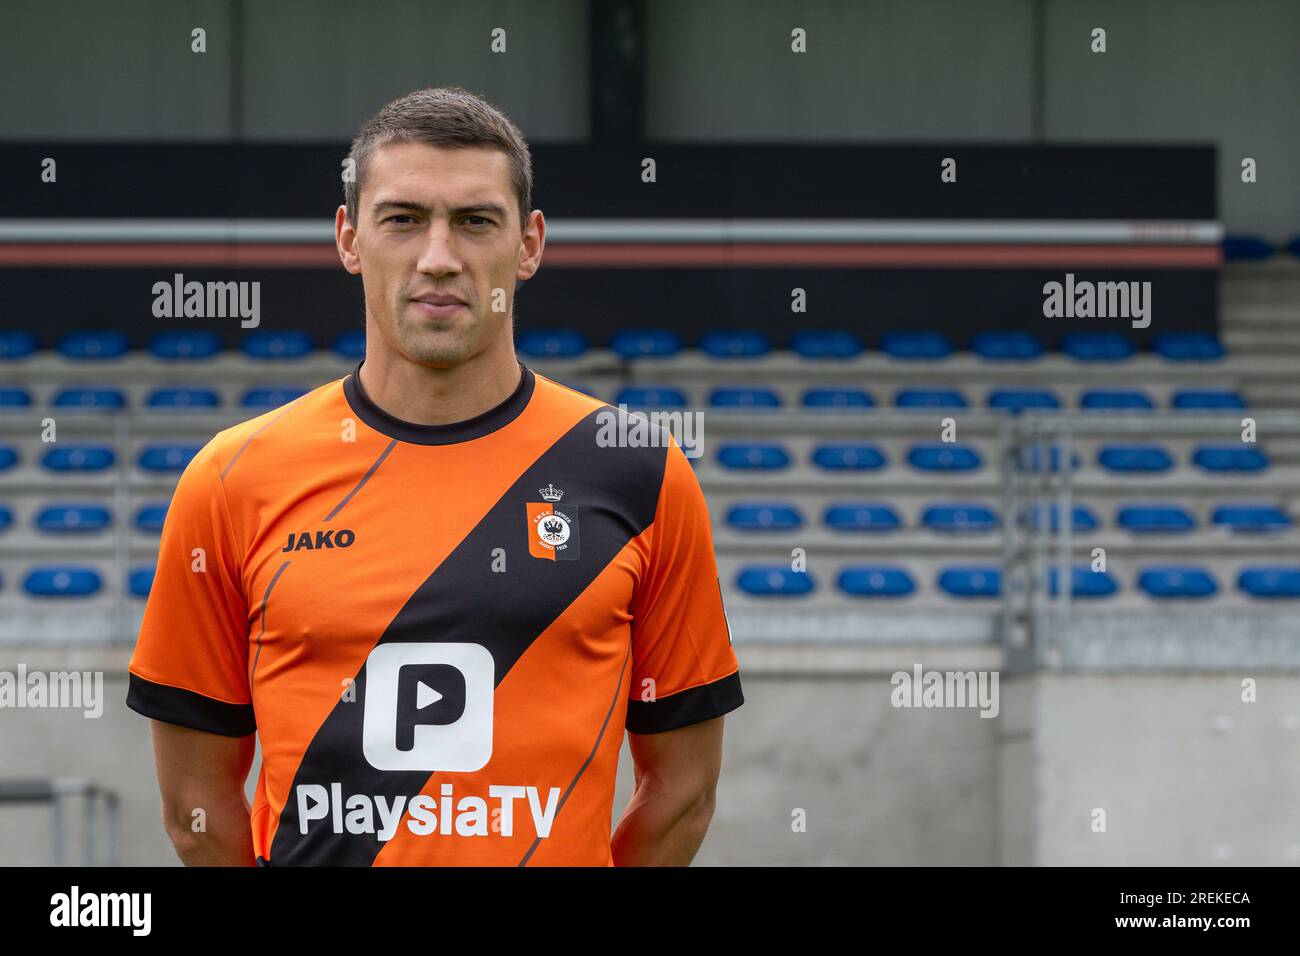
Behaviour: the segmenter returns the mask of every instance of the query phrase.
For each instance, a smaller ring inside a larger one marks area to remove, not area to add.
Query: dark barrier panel
[[[1094,246],[1058,240],[1017,243],[1022,252],[1049,251],[1054,262],[999,262],[1003,241],[885,240],[814,253],[796,240],[716,244],[710,265],[647,266],[654,243],[624,243],[639,268],[586,265],[581,258],[563,258],[578,248],[551,241],[541,272],[522,289],[515,305],[519,328],[570,326],[602,345],[616,330],[637,326],[669,327],[691,341],[710,328],[759,328],[781,344],[797,328],[846,328],[872,343],[894,329],[936,329],[962,345],[983,329],[1027,330],[1053,345],[1068,331],[1123,331],[1139,346],[1161,331],[1217,329],[1217,267],[1206,256],[1214,242],[1174,237],[1167,247],[1180,263],[1126,260],[1143,242],[1113,241],[1114,259],[1101,266],[1087,258]],[[555,222],[570,220],[846,220],[968,223],[1101,220],[1122,224],[1154,219],[1190,229],[1216,220],[1215,149],[1209,146],[697,146],[649,144],[617,149],[536,145],[534,205]],[[340,199],[338,174],[343,145],[10,145],[0,147],[0,181],[6,188],[4,220],[132,218],[285,220],[318,219],[326,228]],[[70,329],[107,327],[126,331],[137,346],[161,328],[207,327],[235,346],[246,333],[236,318],[160,319],[152,315],[153,285],[181,272],[187,281],[260,281],[262,329],[305,328],[324,346],[340,331],[362,326],[361,282],[337,268],[326,240],[314,267],[172,265],[165,257],[141,267],[0,267],[4,298],[0,327],[30,329],[48,346]],[[1066,281],[1067,272],[1078,282],[1150,282],[1150,324],[1136,329],[1127,318],[1044,317],[1044,283]],[[831,264],[829,256],[844,248],[940,252],[915,264]],[[717,259],[743,244],[747,253],[773,253],[770,264],[725,267]],[[994,257],[962,266],[943,258],[945,248],[957,256],[981,248]],[[58,183],[39,182],[40,161],[47,155],[58,161]],[[958,182],[940,182],[940,161],[957,159]],[[807,312],[791,312],[791,289],[806,290]],[[657,182],[641,182],[642,158],[655,158]]]

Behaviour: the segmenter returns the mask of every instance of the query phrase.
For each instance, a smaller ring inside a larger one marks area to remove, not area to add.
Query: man
[[[152,719],[165,827],[184,863],[196,865],[686,865],[693,859],[713,814],[724,715],[744,702],[724,613],[705,502],[687,458],[665,432],[656,447],[609,447],[598,438],[617,410],[532,372],[514,356],[512,321],[513,288],[540,268],[545,232],[543,213],[530,209],[531,159],[518,129],[491,105],[459,88],[421,90],[391,103],[365,125],[353,144],[335,236],[344,268],[362,277],[366,304],[366,355],[355,371],[272,412],[218,433],[184,470],[169,508],[153,586],[130,670],[129,706]],[[637,788],[611,841],[610,825],[617,758],[627,727]],[[257,732],[263,756],[254,805],[243,797]]]

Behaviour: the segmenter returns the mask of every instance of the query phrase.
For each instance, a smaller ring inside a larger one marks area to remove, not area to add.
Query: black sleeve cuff
[[[738,670],[727,677],[652,701],[629,700],[626,723],[627,730],[638,735],[664,732],[721,716],[741,706],[744,702],[739,674]]]
[[[152,682],[130,673],[126,703],[129,708],[147,717],[223,736],[241,737],[256,733],[256,723],[252,704],[233,704],[215,700],[191,691]]]

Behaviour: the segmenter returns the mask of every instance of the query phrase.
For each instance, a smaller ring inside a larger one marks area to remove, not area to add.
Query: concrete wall
[[[537,140],[579,140],[587,135],[589,117],[588,20],[585,0],[506,0],[497,3],[394,0],[360,4],[331,0],[288,0],[234,5],[228,0],[133,0],[128,9],[87,0],[46,0],[7,6],[0,41],[0,71],[6,96],[0,98],[0,136],[11,139],[351,141],[360,121],[397,96],[425,86],[462,85],[493,100],[516,119],[527,137]],[[191,52],[191,31],[198,26],[206,30],[206,53]],[[492,29],[506,29],[506,53],[491,52]]]
[[[1034,697],[1028,709],[1034,717],[1033,776],[1036,833],[1031,853],[1002,861],[1052,865],[1296,865],[1300,855],[1300,676],[1243,669],[1240,673],[1193,675],[1051,675],[1036,677],[1018,690]],[[1257,682],[1257,702],[1242,702],[1242,678]],[[1106,810],[1106,833],[1092,831],[1093,808]]]
[[[1300,5],[1288,0],[886,0],[824,0],[794,4],[776,0],[657,0],[646,4],[646,115],[649,136],[669,140],[894,141],[1214,142],[1220,147],[1220,201],[1227,228],[1283,237],[1296,233],[1300,183],[1292,173],[1300,156],[1300,113],[1293,104],[1300,82]],[[303,0],[235,6],[228,0],[137,0],[131,15],[91,0],[11,4],[0,39],[0,136],[19,139],[350,140],[358,122],[392,97],[421,86],[458,82],[499,102],[532,140],[582,140],[589,130],[589,21],[584,0],[453,2]],[[1241,184],[1239,162],[1248,155],[1259,163],[1259,182]],[[789,52],[794,27],[808,31],[808,54]],[[207,29],[208,53],[190,52],[190,30]],[[491,30],[506,28],[507,54],[489,51]],[[1107,29],[1107,53],[1090,52],[1092,28]]]

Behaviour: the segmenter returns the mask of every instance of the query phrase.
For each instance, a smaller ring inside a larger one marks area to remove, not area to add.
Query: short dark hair
[[[348,157],[351,161],[353,176],[343,182],[347,217],[354,226],[358,223],[358,200],[370,157],[376,149],[387,144],[416,142],[449,148],[489,147],[504,152],[510,161],[511,177],[518,207],[522,234],[531,206],[532,168],[530,151],[520,131],[514,123],[488,101],[458,86],[419,89],[390,102],[364,124],[352,143]]]

